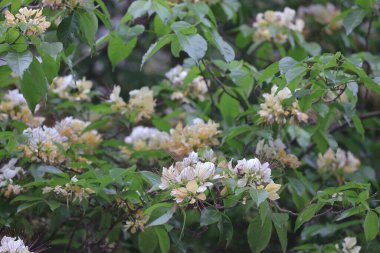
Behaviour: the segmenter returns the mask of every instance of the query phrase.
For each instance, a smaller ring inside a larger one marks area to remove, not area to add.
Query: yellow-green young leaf
[[[46,77],[42,66],[38,60],[34,58],[29,68],[25,73],[21,82],[21,90],[26,100],[31,111],[34,112],[36,106],[42,99],[46,97],[48,86],[48,82]]]
[[[364,231],[365,237],[367,241],[371,241],[371,240],[375,239],[379,232],[379,219],[376,213],[372,211],[369,211],[366,216],[363,226],[364,226]]]
[[[167,231],[162,227],[155,227],[154,230],[158,239],[159,247],[161,251],[161,253],[168,253],[170,249],[170,240]]]
[[[263,224],[262,225],[261,220],[259,216],[256,216],[250,223],[247,232],[248,243],[252,253],[259,253],[263,251],[267,246],[270,240],[272,231],[272,222],[268,216],[267,218]]]
[[[126,43],[124,41],[120,36],[115,33],[113,33],[110,38],[107,51],[108,57],[110,60],[114,69],[118,63],[125,59],[125,58],[129,56],[133,49],[136,45],[137,41],[137,37],[132,39]]]

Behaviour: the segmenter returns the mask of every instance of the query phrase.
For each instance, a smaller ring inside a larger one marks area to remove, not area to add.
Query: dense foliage
[[[133,1],[75,0],[1,0],[0,45],[0,252],[144,252],[332,252],[341,253],[380,252],[379,228],[380,122],[380,50],[380,0],[317,1],[183,0],[137,0]]]

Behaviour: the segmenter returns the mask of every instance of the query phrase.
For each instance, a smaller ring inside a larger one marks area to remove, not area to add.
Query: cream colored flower
[[[230,168],[230,171],[239,178],[237,182],[237,187],[242,187],[249,186],[254,187],[265,184],[273,182],[271,178],[271,170],[268,163],[262,163],[256,158],[247,160],[246,159],[238,160],[237,164],[234,168]]]
[[[361,249],[361,247],[360,246],[356,246],[357,242],[357,241],[356,237],[346,237],[343,242],[340,248],[339,244],[337,244],[335,245],[336,249],[340,250],[340,252],[345,253],[359,253]]]
[[[185,201],[187,203],[194,204],[198,200],[202,201],[206,199],[205,191],[209,188],[213,186],[213,181],[217,180],[221,177],[215,173],[215,165],[210,162],[199,162],[197,153],[193,153],[181,161],[176,163],[168,168],[163,168],[161,183],[158,187],[163,190],[171,189],[171,194],[177,203],[181,203]]]
[[[157,130],[159,129],[140,126],[136,126],[138,127],[133,128],[132,133],[128,136],[125,138],[125,142],[132,145],[135,150],[157,150],[162,149],[167,146],[170,138],[168,133]]]
[[[144,87],[138,90],[133,90],[129,92],[130,98],[128,102],[128,108],[130,113],[136,113],[136,121],[139,121],[143,119],[150,119],[154,113],[154,108],[156,104],[154,99],[153,92],[148,87]]]
[[[349,151],[345,151],[339,148],[338,149],[335,154],[334,151],[330,148],[324,153],[326,154],[319,154],[318,157],[317,161],[318,169],[322,172],[326,171],[330,171],[335,172],[340,170],[346,173],[353,173],[359,169],[360,165],[360,160],[359,160]]]
[[[49,88],[50,91],[56,94],[63,99],[67,99],[71,101],[90,101],[91,99],[90,94],[93,83],[84,77],[79,80],[75,80],[72,75],[61,77],[56,77],[53,81]]]
[[[125,222],[124,229],[128,231],[128,230],[133,234],[140,230],[140,231],[144,231],[144,227],[145,225],[149,220],[149,216],[143,214],[142,210],[139,209],[133,217],[133,218]]]
[[[311,17],[317,22],[323,25],[327,25],[326,30],[327,33],[330,34],[335,30],[336,30],[342,27],[343,23],[341,19],[334,21],[341,13],[340,9],[335,6],[331,3],[327,3],[326,5],[317,4],[313,4],[306,7],[300,7],[298,10],[298,15],[300,18],[304,18]]]
[[[286,35],[287,30],[299,32],[302,32],[304,28],[304,21],[301,19],[295,19],[296,13],[293,9],[286,7],[283,12],[275,11],[267,11],[263,13],[259,13],[256,17],[253,27],[256,29],[253,36],[253,40],[257,42],[270,41],[274,41],[278,43],[285,43],[288,39]]]
[[[5,95],[0,103],[0,112],[8,118],[21,121],[31,127],[38,127],[44,122],[45,118],[43,117],[38,117],[34,116],[30,110],[24,97],[17,88],[13,90],[9,90],[7,94]],[[38,105],[35,109],[38,110]]]
[[[298,159],[295,155],[291,154],[287,154],[285,150],[286,148],[284,144],[280,139],[275,139],[277,140],[269,140],[267,143],[263,140],[259,141],[256,147],[256,149],[255,153],[262,159],[264,159],[268,161],[272,161],[276,163],[280,163],[280,165],[289,167],[294,169],[299,167],[300,163]]]
[[[181,123],[177,124],[176,128],[170,130],[170,135],[171,137],[165,148],[168,152],[176,154],[178,157],[182,157],[188,154],[192,151],[197,148],[201,148],[209,146],[217,145],[220,143],[216,137],[219,132],[218,130],[219,124],[216,123],[210,120],[206,123],[201,119],[195,119],[192,124],[184,127]]]
[[[56,124],[54,128],[58,131],[61,136],[67,137],[68,141],[72,144],[82,144],[86,145],[85,151],[90,153],[95,150],[97,146],[101,143],[102,139],[101,135],[95,130],[88,131],[84,132],[84,130],[92,123],[76,119],[71,118],[73,117],[67,117]]]
[[[6,24],[10,27],[17,27],[28,36],[34,35],[38,35],[44,33],[46,29],[50,27],[50,22],[46,22],[46,17],[42,16],[42,9],[35,9],[35,10],[25,7],[20,9],[18,13],[15,16],[7,10],[6,10],[5,14],[6,18]]]
[[[52,164],[58,164],[63,162],[67,159],[60,148],[66,149],[68,148],[67,137],[60,135],[58,131],[54,128],[44,127],[33,128],[29,128],[23,131],[23,134],[27,139],[25,144],[19,146],[20,150],[24,151],[25,157],[29,158],[33,161],[41,162]]]
[[[273,201],[274,200],[276,200],[280,198],[279,194],[277,193],[278,191],[281,187],[281,185],[280,184],[270,183],[269,184],[265,186],[265,189],[268,193],[268,198]]]
[[[73,8],[78,5],[83,6],[84,6],[86,0],[42,0],[42,3],[44,7],[49,7],[55,9]]]

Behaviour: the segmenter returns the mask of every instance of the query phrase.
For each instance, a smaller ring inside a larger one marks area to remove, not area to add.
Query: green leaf
[[[111,36],[109,41],[107,53],[110,60],[112,64],[113,69],[115,69],[116,65],[130,55],[137,43],[137,38],[132,39],[126,43],[124,41],[120,36],[115,33],[114,32]]]
[[[364,137],[364,135],[365,131],[362,123],[359,117],[355,114],[354,116],[353,114],[352,120],[356,129],[356,130],[362,137],[363,139]]]
[[[17,207],[17,211],[16,212],[18,213],[30,208],[41,203],[43,203],[43,201],[41,200],[39,201],[34,202],[30,202],[24,203],[22,204]]]
[[[269,79],[270,81],[274,76],[275,74],[279,72],[279,62],[275,62],[270,65],[263,71],[262,71],[260,76],[258,80],[259,84],[260,84]]]
[[[167,4],[163,1],[161,1],[155,0],[157,1],[153,1],[152,6],[152,10],[157,13],[157,14],[162,20],[162,21],[166,22],[166,20],[168,20],[171,14],[171,10]]]
[[[297,61],[290,57],[283,57],[279,62],[279,67],[281,74],[283,74],[290,70],[294,65],[298,63]]]
[[[200,35],[199,34],[189,35],[184,35],[180,33],[177,33],[177,37],[182,48],[193,60],[197,62],[205,56],[207,49],[207,43],[205,39]]]
[[[201,226],[205,226],[213,224],[219,221],[221,218],[222,217],[219,211],[215,209],[211,208],[204,208],[201,213],[200,224]]]
[[[142,69],[142,67],[148,59],[149,59],[157,52],[163,47],[171,42],[174,37],[174,35],[172,34],[168,34],[158,39],[158,41],[151,45],[147,51],[144,55],[142,60],[141,67]]]
[[[232,240],[234,231],[233,228],[231,221],[228,216],[224,215],[223,214],[221,221],[220,219],[217,225],[218,228],[220,233],[220,238],[223,238],[225,241],[226,239],[226,246],[227,248],[230,244]]]
[[[259,253],[263,251],[267,246],[270,240],[272,231],[272,222],[268,217],[262,225],[261,220],[259,216],[257,216],[250,222],[247,233],[248,243],[252,253]]]
[[[164,214],[146,226],[147,228],[150,227],[166,224],[173,216],[176,210],[176,208],[174,205],[172,208],[168,209],[168,211]]]
[[[128,14],[133,15],[131,16],[135,19],[140,17],[146,14],[151,7],[151,1],[148,1],[139,0],[132,2],[132,3],[128,9]]]
[[[30,65],[29,69],[25,73],[23,78],[21,81],[21,90],[26,100],[31,111],[34,112],[36,106],[41,100],[41,99],[45,98],[48,88],[48,82],[44,72],[42,66],[35,57]]]
[[[41,45],[41,49],[48,54],[55,60],[56,60],[57,56],[62,52],[63,48],[63,44],[60,42],[51,42],[53,43],[46,42],[42,42]]]
[[[345,26],[346,31],[346,35],[349,35],[357,26],[361,24],[363,20],[367,13],[367,11],[362,9],[356,9],[358,10],[354,10],[347,15],[348,16],[344,18],[343,23],[344,28]]]
[[[336,220],[336,221],[340,221],[347,218],[352,216],[363,212],[367,210],[365,206],[361,205],[359,205],[359,206],[351,208],[347,210],[346,210],[342,213],[339,216]]]
[[[153,253],[156,251],[158,244],[158,239],[154,228],[148,228],[143,231],[145,232],[141,232],[138,237],[138,242],[139,248],[142,253]]]
[[[21,53],[15,52],[9,52],[4,58],[8,65],[12,70],[14,72],[21,78],[22,78],[24,71],[29,67],[33,60],[33,56],[31,52],[30,51],[26,51]]]
[[[307,207],[301,212],[297,218],[295,225],[295,230],[296,230],[306,222],[312,219],[314,216],[324,205],[323,203],[313,203]]]
[[[90,47],[94,47],[95,45],[96,35],[98,28],[98,21],[97,17],[93,11],[81,11],[83,12],[78,12],[79,17],[80,29],[82,33],[84,36],[86,42]]]
[[[377,215],[374,211],[369,211],[367,214],[363,225],[365,237],[367,241],[371,241],[371,240],[375,239],[379,232],[379,219]]]
[[[61,23],[59,25],[57,29],[57,36],[58,38],[63,44],[66,47],[73,41],[75,40],[80,27],[80,22],[77,14],[75,13],[63,19]]]
[[[249,193],[254,203],[256,203],[256,206],[259,207],[268,197],[268,192],[264,189],[254,189],[254,188],[250,190]]]
[[[170,240],[168,234],[168,232],[162,227],[155,227],[154,230],[158,239],[159,246],[162,253],[168,253],[170,249]]]
[[[239,101],[236,100],[225,93],[223,93],[217,106],[221,113],[226,124],[230,126],[234,125],[236,116],[239,116],[240,112],[240,105]]]
[[[289,219],[289,215],[288,214],[280,213],[273,213],[272,218],[276,231],[280,241],[281,247],[283,252],[286,252],[287,244],[288,244],[287,235],[286,224]]]
[[[285,75],[287,83],[289,84],[289,83],[298,78],[305,75],[307,70],[304,66],[295,66],[297,67],[293,67],[287,71]]]
[[[229,44],[225,42],[218,32],[214,30],[212,33],[213,38],[215,42],[215,44],[220,53],[222,54],[226,62],[231,62],[235,57],[235,53],[233,49]]]

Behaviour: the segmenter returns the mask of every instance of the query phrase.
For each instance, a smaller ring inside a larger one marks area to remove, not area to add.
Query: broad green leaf
[[[205,56],[207,49],[207,43],[205,39],[200,35],[199,34],[189,35],[184,35],[180,33],[177,33],[177,37],[182,48],[193,60],[197,62]]]
[[[218,228],[220,233],[220,238],[225,240],[226,242],[226,246],[227,248],[230,244],[232,240],[234,231],[233,226],[230,219],[225,214],[224,216],[223,214],[222,219],[220,219],[217,225]]]
[[[162,253],[168,253],[170,249],[170,238],[169,240],[168,232],[162,227],[155,227],[154,230],[156,234],[161,252]]]
[[[20,77],[22,78],[25,70],[29,67],[33,60],[33,56],[31,52],[30,51],[26,51],[21,53],[15,52],[9,52],[4,58],[8,65],[12,70],[14,72]]]
[[[283,57],[279,62],[279,67],[281,74],[283,74],[289,71],[294,65],[298,63],[297,61],[290,57]]]
[[[254,189],[254,188],[250,190],[249,193],[253,201],[256,205],[258,208],[268,197],[268,192],[264,189]]]
[[[149,10],[151,9],[152,1],[148,1],[139,0],[132,2],[132,3],[128,9],[128,14],[133,15],[131,16],[135,19],[140,17],[148,13]]]
[[[157,235],[154,228],[148,228],[141,232],[139,233],[138,240],[139,250],[140,248],[141,253],[154,253],[156,250],[158,246],[158,240]]]
[[[231,62],[235,57],[235,53],[232,47],[226,42],[223,39],[219,34],[218,32],[214,30],[212,33],[213,39],[214,37],[215,44],[219,51],[223,56],[226,62]]]
[[[59,25],[57,29],[57,36],[60,42],[62,42],[65,47],[69,45],[73,40],[75,40],[80,27],[80,21],[77,14],[75,13],[63,19],[61,23]]]
[[[142,69],[142,67],[148,59],[149,59],[163,47],[171,42],[174,37],[174,35],[173,34],[169,34],[162,37],[156,42],[150,46],[146,53],[144,55],[142,60],[141,67]]]
[[[354,116],[353,114],[352,120],[356,129],[356,130],[362,137],[363,139],[364,137],[364,135],[365,131],[362,123],[359,117],[355,114]]]
[[[94,47],[95,45],[96,35],[98,28],[98,21],[97,17],[93,11],[84,11],[78,13],[79,17],[80,28],[81,32],[84,36],[86,42],[90,47]]]
[[[297,218],[295,225],[295,230],[296,230],[306,222],[312,219],[317,212],[322,208],[323,208],[324,204],[322,203],[313,203],[307,207],[301,212]]]
[[[268,217],[262,225],[261,220],[259,216],[256,216],[250,223],[247,232],[248,243],[252,253],[259,253],[261,252],[267,247],[271,237],[272,229],[272,221]]]
[[[221,218],[222,217],[219,211],[215,209],[211,208],[204,208],[201,213],[200,224],[201,226],[205,226],[213,224],[218,222]]]
[[[41,49],[48,54],[55,60],[56,60],[57,56],[62,52],[63,48],[63,46],[61,42],[50,42],[52,43],[46,42],[42,42],[41,45]]]
[[[275,74],[279,72],[279,62],[275,62],[270,65],[263,71],[262,71],[260,76],[258,80],[258,81],[260,84],[269,79],[271,81]]]
[[[288,214],[280,213],[273,213],[272,217],[273,223],[275,227],[277,234],[278,235],[282,250],[285,253],[286,251],[287,246],[288,242],[287,237],[287,233],[286,224],[289,219],[289,215]]]
[[[373,211],[369,211],[367,214],[363,225],[365,237],[367,241],[371,241],[371,240],[375,239],[379,232],[379,219],[377,214]]]
[[[114,69],[119,62],[120,62],[130,55],[137,43],[137,38],[132,39],[126,43],[124,41],[120,36],[115,33],[113,33],[110,38],[107,51],[108,57],[110,60]]]
[[[346,31],[346,35],[349,35],[357,26],[361,24],[363,20],[367,13],[367,11],[362,9],[357,9],[352,11],[344,18],[343,22],[343,26],[344,26]]]
[[[21,90],[26,100],[31,111],[34,112],[36,106],[40,101],[46,97],[48,86],[48,82],[46,77],[42,66],[35,57],[29,68],[25,73],[21,82]]]

